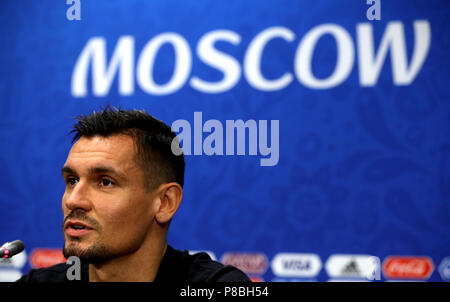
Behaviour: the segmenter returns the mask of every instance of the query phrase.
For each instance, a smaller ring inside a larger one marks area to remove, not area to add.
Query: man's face
[[[65,192],[62,199],[62,206],[64,217],[63,230],[65,239],[64,252],[66,257],[74,255],[91,262],[96,262],[132,253],[140,247],[151,227],[156,211],[154,204],[155,193],[146,191],[144,183],[144,173],[137,165],[135,161],[136,149],[133,139],[125,135],[117,135],[106,138],[98,136],[90,138],[81,137],[72,147],[62,171],[66,186]]]

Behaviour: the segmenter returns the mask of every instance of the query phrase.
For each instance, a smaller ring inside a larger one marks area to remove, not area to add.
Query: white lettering
[[[87,94],[87,75],[89,63],[92,62],[92,74],[93,94],[100,97],[108,94],[111,85],[118,70],[120,70],[119,75],[119,93],[123,95],[131,95],[134,91],[133,79],[134,57],[134,38],[130,36],[123,36],[118,41],[108,68],[106,66],[106,42],[104,38],[100,37],[94,37],[89,40],[79,56],[73,71],[71,88],[73,97],[85,97]]]
[[[359,77],[361,86],[373,86],[376,84],[388,51],[390,49],[394,85],[409,85],[414,80],[423,64],[428,53],[431,40],[431,33],[429,21],[414,21],[414,34],[415,38],[414,49],[410,66],[407,66],[407,56],[403,25],[401,22],[390,22],[387,26],[376,55],[375,53],[373,31],[372,25],[368,23],[357,24],[357,34]]]
[[[185,83],[191,71],[191,63],[192,61],[190,49],[187,41],[181,36],[175,33],[164,33],[155,37],[145,45],[138,60],[137,75],[137,80],[142,90],[150,94],[159,95],[165,95],[173,93],[182,87]],[[154,61],[157,53],[166,42],[172,45],[175,51],[175,65],[172,77],[168,82],[163,85],[156,84],[153,78],[153,71]]]
[[[294,41],[295,35],[290,29],[283,27],[270,27],[257,34],[249,43],[242,62],[243,70],[238,60],[230,55],[218,50],[216,43],[226,42],[237,46],[241,44],[241,36],[237,33],[227,30],[215,30],[207,33],[199,39],[196,51],[199,60],[224,74],[220,81],[210,81],[191,74],[192,56],[189,44],[183,37],[176,33],[162,33],[150,39],[140,52],[135,72],[135,47],[134,36],[120,36],[107,63],[106,40],[102,37],[93,37],[89,39],[77,58],[71,78],[71,92],[74,97],[86,97],[88,93],[88,70],[92,68],[92,92],[94,96],[103,97],[109,94],[112,85],[117,75],[118,89],[120,95],[126,96],[134,94],[135,75],[138,84],[142,91],[151,95],[166,95],[174,93],[183,87],[188,80],[191,87],[203,93],[221,93],[231,90],[240,81],[242,71],[249,85],[261,91],[275,91],[283,89],[293,82],[293,71],[287,71],[276,79],[268,79],[262,74],[263,54],[270,41],[280,38],[289,43]],[[409,63],[403,23],[399,22],[388,22],[379,46],[375,47],[372,23],[361,23],[356,25],[356,46],[359,77],[359,82],[362,87],[375,86],[389,51],[394,85],[410,85],[418,75],[428,55],[431,43],[431,24],[425,20],[414,21],[414,49]],[[355,46],[349,33],[337,24],[323,24],[313,28],[305,34],[298,44],[293,60],[293,70],[299,83],[311,89],[329,89],[337,86],[347,79],[353,68],[355,60]],[[336,42],[337,61],[332,73],[325,78],[318,78],[314,75],[312,62],[318,42],[325,35],[331,35]],[[174,48],[174,66],[171,78],[163,84],[155,82],[154,75],[155,62],[157,55],[166,43]],[[207,144],[215,141],[213,132]]]
[[[323,89],[335,87],[344,81],[348,76],[352,69],[354,61],[354,50],[351,38],[347,31],[338,25],[330,24],[325,24],[314,28],[306,34],[298,46],[295,57],[295,61],[294,65],[296,74],[298,81],[307,87],[317,89]],[[335,39],[337,43],[337,63],[333,72],[332,75],[325,79],[316,79],[312,73],[312,59],[314,49],[318,40],[325,34],[331,34]]]
[[[239,44],[241,40],[240,36],[234,32],[226,30],[215,30],[204,35],[200,40],[197,47],[197,54],[202,61],[213,67],[214,67],[223,72],[224,76],[222,80],[217,83],[205,81],[195,76],[192,77],[190,84],[193,88],[205,93],[219,93],[227,91],[236,85],[240,78],[241,72],[241,68],[239,62],[234,58],[221,52],[214,48],[214,43],[220,40],[228,42],[234,45]]]
[[[273,91],[283,89],[292,81],[293,77],[291,73],[287,73],[275,80],[269,80],[264,77],[261,72],[261,61],[263,50],[269,41],[275,38],[282,38],[288,42],[292,42],[295,38],[295,34],[289,29],[282,27],[272,27],[263,31],[254,38],[250,44],[245,55],[244,62],[244,73],[246,78],[250,85],[257,89],[265,91]]]

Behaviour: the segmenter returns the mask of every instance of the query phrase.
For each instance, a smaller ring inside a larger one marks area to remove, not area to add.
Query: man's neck
[[[153,282],[158,272],[158,270],[167,248],[167,243],[165,242],[159,246],[155,245],[148,249],[142,248],[132,254],[109,260],[99,264],[89,264],[89,282]]]

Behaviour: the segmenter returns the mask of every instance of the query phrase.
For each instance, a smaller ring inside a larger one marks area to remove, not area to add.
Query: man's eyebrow
[[[76,174],[74,170],[70,167],[69,166],[65,166],[61,169],[61,173],[64,174]]]
[[[89,174],[93,175],[96,174],[109,173],[117,175],[119,177],[124,178],[124,174],[112,167],[108,166],[98,166],[96,167],[91,167],[89,170]]]
[[[88,173],[92,175],[105,173],[109,173],[117,175],[119,177],[124,178],[125,176],[123,173],[112,167],[108,166],[96,166],[98,167],[93,167],[89,168]],[[74,169],[73,169],[69,166],[64,166],[61,171],[62,171],[62,174],[77,174]]]

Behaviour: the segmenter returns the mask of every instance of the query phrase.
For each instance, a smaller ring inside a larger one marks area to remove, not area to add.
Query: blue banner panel
[[[109,105],[126,109],[142,109],[168,124],[180,137],[187,158],[183,199],[170,227],[168,241],[174,248],[208,252],[219,261],[239,267],[256,281],[429,280],[449,280],[450,234],[450,31],[450,2],[445,0],[345,1],[231,1],[141,1],[135,0],[23,1],[3,0],[0,4],[0,166],[2,170],[0,185],[0,242],[22,239],[26,247],[24,252],[11,259],[0,260],[0,281],[15,280],[30,269],[64,261],[61,251],[63,244],[61,198],[66,188],[60,172],[72,145],[70,132],[76,117]]]

